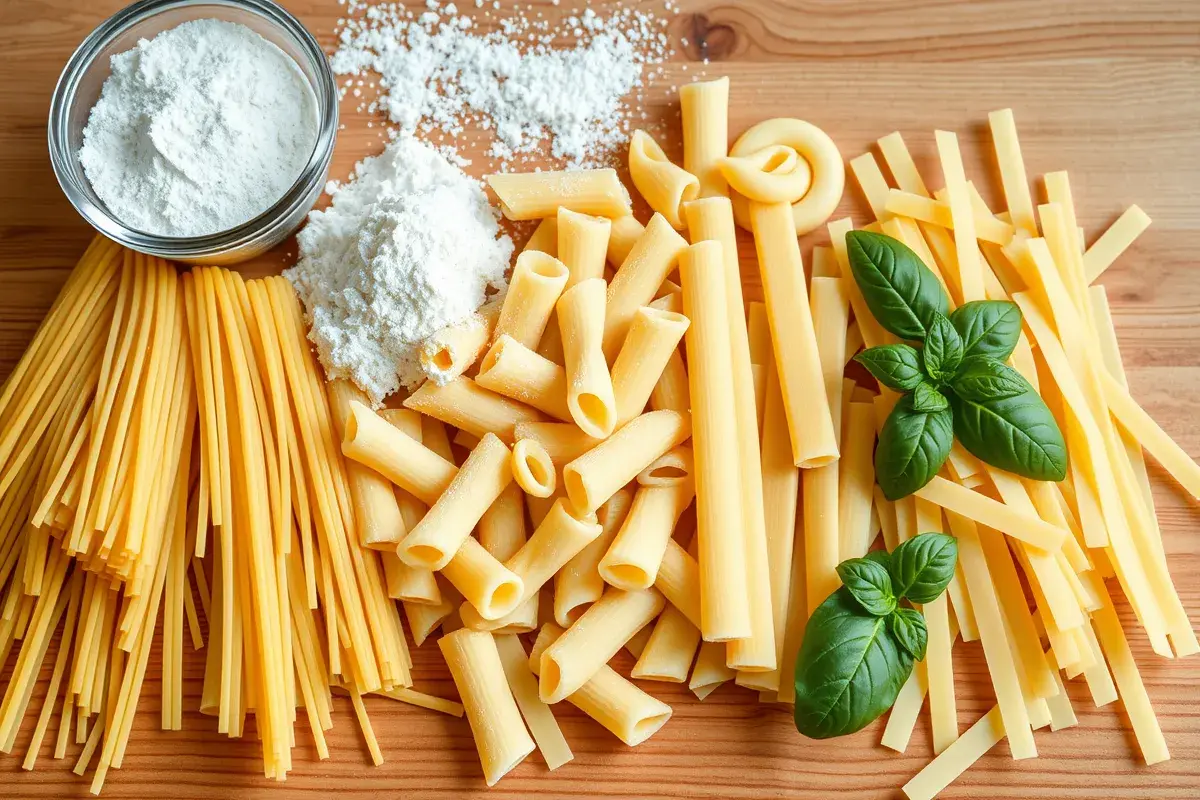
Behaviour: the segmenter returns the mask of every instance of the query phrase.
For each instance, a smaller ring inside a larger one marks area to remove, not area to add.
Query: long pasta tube
[[[492,338],[503,302],[502,298],[491,300],[466,319],[450,325],[431,335],[421,344],[418,355],[421,366],[427,377],[441,385],[461,375],[483,354]]]
[[[460,376],[441,387],[428,380],[403,402],[405,406],[482,439],[487,433],[494,433],[506,444],[512,444],[514,427],[519,423],[541,421],[544,417],[537,410],[487,390],[465,376]]]
[[[730,488],[740,486],[738,441],[735,423],[735,405],[723,252],[719,242],[707,241],[692,245],[679,260],[686,315],[693,321],[686,335],[693,422],[693,447],[696,477],[697,515],[701,576],[701,630],[706,640],[725,641],[749,637],[752,630],[746,566],[746,549],[740,493]]]
[[[629,215],[631,211],[629,195],[614,169],[594,169],[590,170],[551,171],[521,173],[491,174],[485,179],[499,199],[502,213],[509,219],[518,220],[540,219],[554,216],[561,206],[580,213],[616,218]]]
[[[433,504],[447,489],[458,471],[456,466],[398,430],[362,403],[351,401],[341,449],[344,455],[375,470],[426,504]]]

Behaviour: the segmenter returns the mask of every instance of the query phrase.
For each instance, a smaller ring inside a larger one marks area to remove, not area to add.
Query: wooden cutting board
[[[931,141],[933,128],[956,130],[962,140],[969,174],[994,201],[998,185],[987,157],[986,112],[1013,106],[1031,178],[1052,170],[1069,169],[1080,217],[1091,241],[1127,204],[1139,203],[1155,224],[1105,277],[1134,395],[1190,453],[1200,456],[1200,157],[1200,4],[1190,0],[1002,0],[970,3],[929,0],[745,0],[732,4],[682,0],[678,14],[664,11],[660,2],[626,2],[668,16],[675,55],[649,100],[649,116],[669,130],[668,149],[678,156],[678,105],[668,87],[704,73],[732,77],[731,133],[768,116],[800,116],[828,130],[848,159],[868,150],[875,138],[902,130],[932,186],[941,184]],[[671,722],[647,744],[631,751],[566,703],[556,710],[577,759],[551,775],[536,755],[486,793],[467,722],[372,698],[367,705],[387,763],[371,767],[348,701],[337,699],[330,760],[318,763],[306,729],[298,724],[295,769],[282,786],[262,779],[257,743],[220,737],[211,718],[186,712],[182,733],[159,732],[159,660],[154,652],[123,770],[110,772],[103,794],[107,798],[472,797],[533,797],[889,798],[932,757],[928,721],[923,715],[905,755],[879,747],[880,724],[852,737],[821,743],[798,736],[786,711],[758,704],[748,691],[725,686],[702,704],[678,685],[648,684],[647,689],[675,707]],[[92,233],[65,201],[50,171],[44,126],[53,84],[72,49],[100,20],[123,4],[117,0],[0,0],[0,376],[8,374]],[[1080,726],[1036,736],[1041,759],[1013,763],[1003,742],[944,794],[948,798],[1197,798],[1200,786],[1200,657],[1175,664],[1152,656],[1142,634],[1130,637],[1174,759],[1149,769],[1141,764],[1120,704],[1097,710],[1079,681],[1069,685]],[[1200,513],[1152,467],[1170,569],[1194,622],[1200,622]],[[18,755],[0,757],[0,797],[85,797],[88,785],[43,748],[35,773],[21,773]],[[954,650],[960,725],[965,729],[994,703],[979,645],[960,645]],[[377,132],[347,103],[332,174],[343,178],[354,161],[383,147]],[[285,0],[327,46],[344,8],[335,0]],[[416,687],[446,697],[455,692],[435,647],[414,651]],[[202,654],[186,654],[185,708],[197,707],[203,667]],[[282,268],[295,248],[284,247],[244,269],[257,275]],[[748,297],[761,297],[750,247],[743,247]],[[534,0],[534,8],[551,18],[582,2]],[[852,187],[841,210],[866,222],[866,207]],[[15,751],[23,756],[33,720],[27,718]]]

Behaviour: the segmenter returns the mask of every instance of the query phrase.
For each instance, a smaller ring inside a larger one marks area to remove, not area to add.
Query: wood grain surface
[[[941,185],[931,140],[934,127],[959,131],[969,173],[995,201],[998,187],[987,157],[986,112],[1013,106],[1031,177],[1067,168],[1089,240],[1130,203],[1138,202],[1155,224],[1105,277],[1134,395],[1192,455],[1200,454],[1200,118],[1200,4],[1192,0],[777,0],[682,0],[678,13],[666,12],[659,1],[635,4],[669,17],[675,56],[647,99],[650,118],[669,132],[668,149],[678,154],[678,112],[671,86],[705,73],[732,77],[731,132],[771,115],[804,117],[831,133],[848,159],[866,150],[876,138],[897,129],[904,133],[932,185]],[[328,761],[318,762],[306,728],[297,725],[296,768],[284,785],[263,780],[257,744],[218,736],[213,719],[185,712],[183,732],[160,732],[158,653],[153,656],[123,770],[110,772],[103,794],[109,798],[525,798],[534,797],[889,798],[931,758],[930,732],[924,715],[904,756],[879,747],[880,724],[855,736],[821,743],[799,737],[786,710],[759,705],[748,691],[725,686],[702,704],[679,686],[653,683],[645,687],[675,708],[671,722],[645,745],[629,750],[566,703],[556,709],[577,759],[551,775],[535,755],[496,787],[485,791],[467,722],[377,699],[367,703],[387,763],[372,768],[348,702],[338,698]],[[67,204],[53,178],[46,150],[46,116],[54,83],[71,50],[120,0],[0,0],[0,377],[12,368],[92,232]],[[945,793],[946,798],[1200,798],[1200,657],[1177,663],[1153,657],[1140,630],[1130,636],[1173,758],[1152,768],[1142,766],[1120,704],[1097,710],[1078,681],[1069,686],[1080,726],[1036,736],[1040,759],[1013,763],[1003,742]],[[1171,570],[1193,622],[1200,621],[1200,513],[1152,467]],[[35,772],[22,773],[17,755],[0,757],[0,797],[86,797],[87,785],[44,747]],[[980,648],[961,644],[954,650],[960,723],[964,730],[994,703]],[[378,132],[347,103],[332,176],[343,178],[354,161],[381,148]],[[284,0],[328,46],[341,8],[337,0]],[[455,692],[435,647],[414,651],[416,688],[446,697]],[[204,659],[187,648],[184,708],[197,707]],[[295,250],[287,245],[244,269],[255,274],[278,270]],[[533,0],[531,13],[561,14],[576,0]],[[851,189],[841,209],[864,221],[866,207]],[[744,270],[749,296],[761,296],[755,267],[748,259]],[[23,755],[33,721],[30,715],[14,752]]]

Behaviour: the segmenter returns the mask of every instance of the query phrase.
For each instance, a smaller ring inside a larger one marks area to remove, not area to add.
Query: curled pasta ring
[[[744,156],[730,156],[721,160],[720,169],[731,188],[747,199],[762,203],[797,202],[807,194],[812,185],[813,173],[810,164],[788,145],[771,145]]]
[[[845,186],[845,165],[835,143],[824,131],[808,122],[791,118],[777,118],[760,122],[742,134],[730,150],[730,155],[734,157],[746,156],[773,145],[785,145],[792,148],[811,167],[813,175],[812,184],[807,193],[792,206],[797,233],[802,235],[818,228],[828,220],[840,202]],[[736,221],[743,228],[750,230],[749,200],[739,195],[732,197]]]

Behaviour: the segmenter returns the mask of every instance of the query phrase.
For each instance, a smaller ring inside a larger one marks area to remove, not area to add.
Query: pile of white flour
[[[625,97],[643,86],[643,66],[657,64],[669,54],[665,20],[635,9],[617,9],[604,18],[589,9],[551,24],[539,11],[535,19],[519,12],[498,21],[498,28],[485,32],[476,28],[492,16],[490,9],[475,13],[475,20],[462,15],[454,4],[427,0],[422,7],[407,10],[402,3],[350,3],[351,11],[362,14],[343,21],[338,49],[330,61],[336,74],[353,76],[343,89],[363,99],[359,110],[381,111],[405,133],[418,133],[453,150],[453,143],[469,126],[488,131],[494,138],[488,155],[502,164],[521,156],[545,151],[573,167],[603,162],[627,140],[629,109]],[[379,74],[379,89],[375,98],[364,97],[360,76],[367,72]]]
[[[310,87],[297,65],[275,45],[241,24],[202,18],[172,28],[111,59],[111,72],[85,126],[79,158],[90,184],[112,214],[128,226],[149,233],[168,236],[196,236],[227,230],[260,215],[287,192],[311,157],[318,130],[316,103]]]
[[[503,289],[514,243],[501,231],[482,187],[430,147],[410,137],[400,136],[379,156],[361,161],[348,184],[332,187],[333,203],[326,211],[314,211],[298,236],[300,260],[284,274],[298,290],[311,324],[310,335],[328,377],[352,379],[377,404],[400,387],[413,388],[423,377],[418,360],[419,343],[442,327],[468,318],[484,301],[489,289]]]

